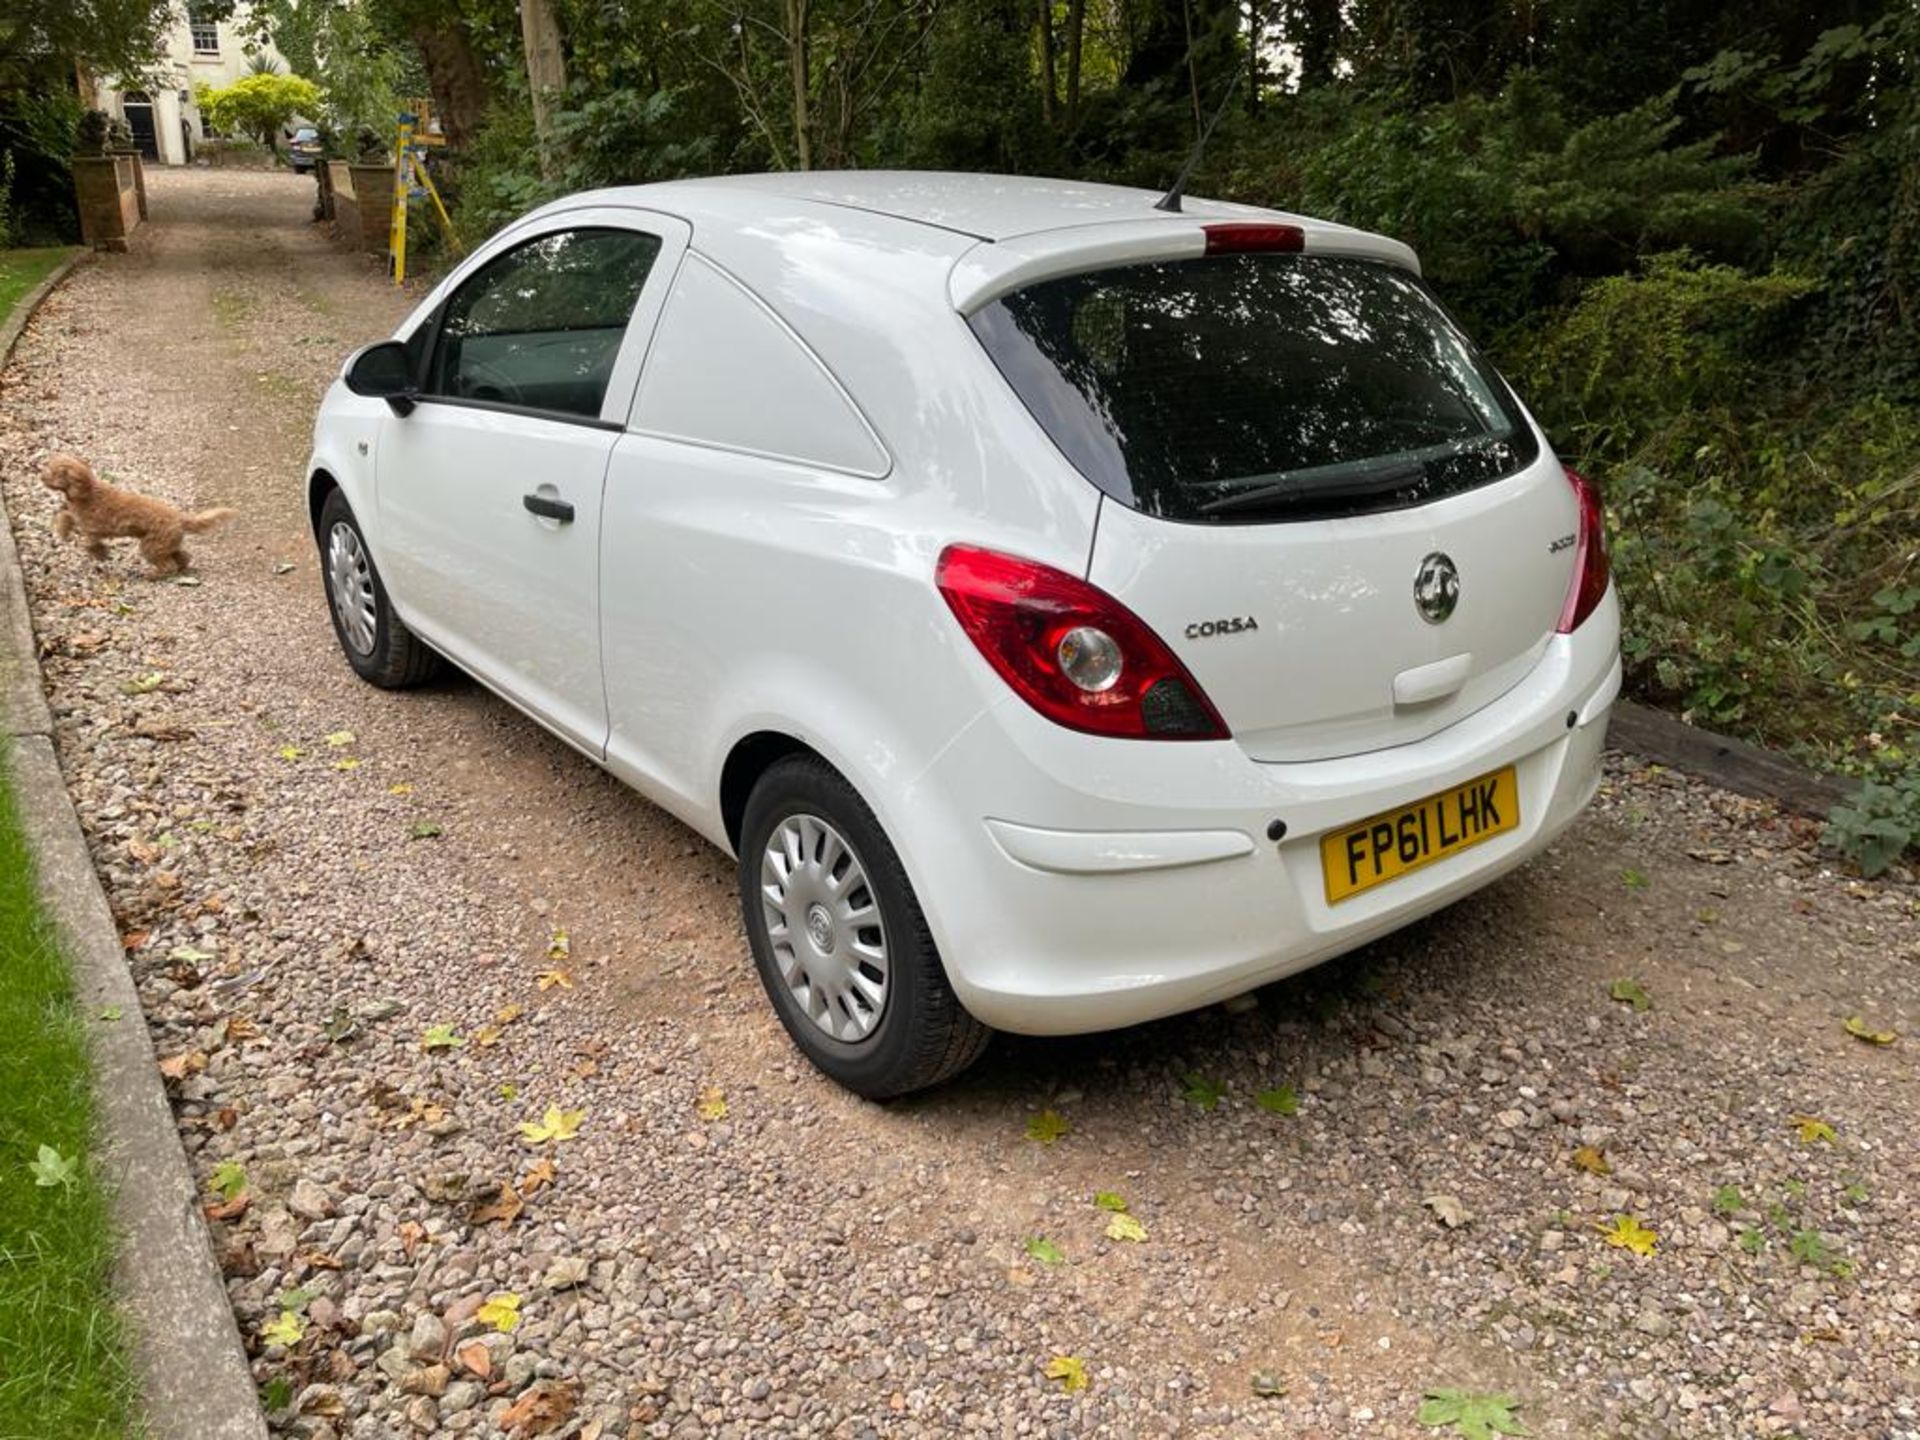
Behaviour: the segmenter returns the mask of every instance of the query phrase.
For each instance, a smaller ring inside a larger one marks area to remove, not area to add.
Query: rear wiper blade
[[[1395,492],[1427,477],[1424,462],[1369,471],[1337,479],[1281,481],[1221,496],[1197,506],[1202,514],[1216,514],[1271,505],[1283,509],[1299,505],[1317,505],[1330,500],[1361,499]]]

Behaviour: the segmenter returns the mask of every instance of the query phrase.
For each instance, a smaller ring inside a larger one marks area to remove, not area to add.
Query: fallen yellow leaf
[[[713,1122],[725,1119],[728,1114],[728,1106],[723,1091],[718,1087],[708,1087],[701,1092],[696,1104],[696,1112],[703,1121]]]
[[[475,1313],[475,1319],[501,1333],[512,1332],[520,1321],[519,1308],[522,1298],[515,1292],[495,1292]]]
[[[1609,1244],[1626,1249],[1643,1256],[1654,1255],[1658,1238],[1655,1231],[1645,1226],[1635,1217],[1621,1214],[1610,1226],[1600,1226],[1603,1236]]]
[[[1824,1143],[1830,1145],[1834,1144],[1837,1138],[1836,1133],[1830,1124],[1815,1117],[1797,1114],[1790,1117],[1789,1123],[1796,1131],[1800,1140],[1805,1144]]]
[[[573,979],[566,969],[555,968],[540,973],[537,977],[538,988],[543,991],[557,987],[567,989],[573,988]]]
[[[1105,1232],[1108,1238],[1118,1241],[1141,1242],[1147,1240],[1147,1230],[1133,1215],[1122,1212],[1112,1214]]]
[[[1604,1176],[1611,1173],[1612,1167],[1599,1148],[1589,1145],[1576,1148],[1571,1157],[1571,1163],[1577,1168],[1597,1176]]]
[[[1086,1389],[1089,1383],[1084,1363],[1078,1356],[1057,1355],[1048,1361],[1044,1372],[1047,1378],[1060,1381],[1064,1392],[1073,1393]]]
[[[1878,1046],[1892,1045],[1898,1038],[1897,1032],[1890,1030],[1873,1030],[1859,1015],[1846,1019],[1843,1027],[1847,1033],[1865,1042]]]
[[[578,1129],[585,1116],[585,1110],[563,1111],[558,1107],[549,1105],[540,1121],[534,1122],[521,1122],[518,1128],[521,1135],[532,1144],[567,1141],[577,1137]]]

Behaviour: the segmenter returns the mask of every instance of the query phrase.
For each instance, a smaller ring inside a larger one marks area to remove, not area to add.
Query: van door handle
[[[523,495],[523,504],[526,510],[532,514],[564,524],[573,523],[576,511],[571,503],[536,493]]]

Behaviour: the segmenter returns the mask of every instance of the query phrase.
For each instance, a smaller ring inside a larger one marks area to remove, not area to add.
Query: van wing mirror
[[[406,415],[413,409],[415,390],[411,359],[403,342],[390,340],[370,345],[357,352],[347,363],[344,378],[349,390],[360,396],[385,399],[397,415]]]

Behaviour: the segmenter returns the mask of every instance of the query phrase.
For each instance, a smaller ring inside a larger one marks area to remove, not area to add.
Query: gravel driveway
[[[1424,1389],[1510,1391],[1534,1434],[1576,1436],[1920,1436],[1920,1079],[1920,897],[1910,883],[1859,884],[1831,871],[1806,825],[1621,757],[1592,816],[1542,860],[1438,918],[1245,1001],[1121,1034],[1047,1043],[1004,1039],[958,1084],[883,1108],[838,1093],[796,1058],[765,1004],[738,928],[730,863],[468,682],[395,697],[359,685],[335,651],[302,507],[301,471],[314,404],[347,348],[387,332],[411,301],[305,223],[312,185],[283,175],[162,172],[149,178],[154,220],[130,253],[85,267],[43,310],[5,381],[0,455],[56,712],[63,763],[120,922],[193,1166],[207,1181],[232,1299],[278,1425],[295,1434],[1414,1436]],[[72,448],[138,488],[244,515],[198,542],[198,586],[148,583],[127,551],[100,568],[47,533],[53,506],[30,467],[50,448]],[[1146,1238],[1111,1240],[1095,1192],[1118,1192]],[[1602,1233],[1624,1215],[1656,1232],[1647,1256]],[[520,1132],[553,1106],[578,1136],[534,1142]],[[1084,1389],[1045,1374],[1056,1356],[1084,1363]],[[1849,1016],[1901,1037],[1881,1047],[1844,1031]],[[1068,1127],[1048,1144],[1028,1134],[1045,1110]]]

